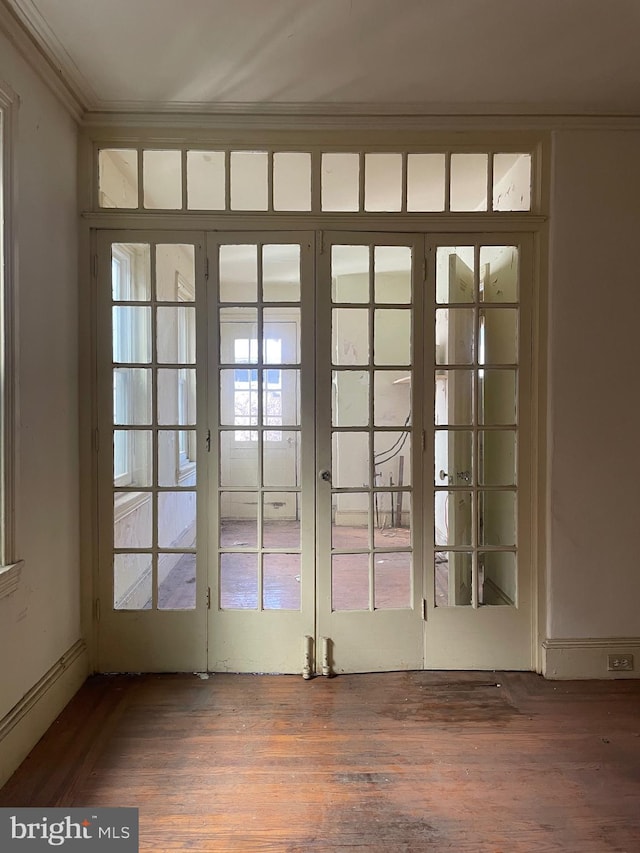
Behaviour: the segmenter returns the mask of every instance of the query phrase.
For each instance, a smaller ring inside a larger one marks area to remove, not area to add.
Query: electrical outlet
[[[608,671],[633,671],[634,667],[634,660],[632,654],[627,653],[625,654],[608,654]]]

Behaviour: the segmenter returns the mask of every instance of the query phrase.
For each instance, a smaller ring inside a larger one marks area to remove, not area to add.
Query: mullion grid
[[[473,357],[471,365],[440,365],[434,362],[434,370],[436,374],[444,369],[447,374],[471,369],[473,379],[471,424],[450,424],[436,425],[435,429],[445,431],[449,434],[472,432],[471,463],[472,473],[471,482],[463,485],[456,485],[455,481],[444,486],[433,485],[435,493],[471,492],[471,545],[438,545],[434,538],[434,550],[447,553],[471,553],[472,567],[472,597],[471,606],[476,610],[480,605],[480,553],[513,553],[517,558],[517,545],[518,535],[517,522],[518,482],[517,471],[519,419],[518,410],[518,383],[519,363],[492,365],[480,362],[479,344],[480,338],[480,310],[498,311],[507,308],[517,309],[517,341],[519,341],[520,302],[493,304],[480,301],[480,243],[474,243],[474,300],[472,305],[466,305],[474,310],[473,327]],[[480,372],[488,369],[496,371],[515,371],[515,424],[480,424]],[[515,440],[514,453],[514,485],[488,485],[480,482],[479,449],[480,432],[513,432]],[[502,546],[482,544],[480,540],[480,493],[504,492],[514,494],[515,544]],[[434,302],[434,311],[438,309],[460,310],[461,303],[442,303]],[[494,173],[490,169],[490,177],[492,182]],[[491,163],[493,155],[489,154]]]
[[[267,206],[265,212],[273,215],[274,167],[274,154],[298,152],[309,154],[311,159],[311,199],[308,211],[294,211],[298,213],[316,214],[323,210],[321,196],[321,162],[323,153],[358,153],[358,199],[357,212],[366,214],[365,203],[366,180],[365,169],[366,153],[386,152],[400,154],[402,159],[401,172],[401,202],[399,210],[386,212],[403,214],[407,213],[408,177],[408,154],[444,153],[444,213],[450,213],[451,181],[451,155],[458,153],[478,153],[487,155],[486,197],[487,205],[484,213],[493,214],[494,159],[497,153],[516,153],[529,155],[531,164],[530,187],[534,188],[536,181],[536,164],[535,149],[533,145],[514,146],[508,143],[497,148],[483,145],[473,146],[472,152],[468,146],[415,146],[391,149],[387,146],[374,149],[349,146],[289,146],[277,147],[266,145],[218,145],[214,147],[181,145],[149,146],[113,146],[116,151],[119,147],[137,150],[137,182],[138,204],[134,210],[145,212],[144,199],[144,152],[158,150],[180,152],[181,187],[181,207],[178,212],[188,211],[188,151],[193,150],[224,154],[224,167],[225,203],[222,212],[231,212],[231,153],[246,151],[259,151],[267,154]],[[96,155],[94,168],[96,192],[94,197],[99,198],[98,159]],[[533,212],[533,193],[528,212]]]
[[[296,548],[264,547],[264,493],[277,492],[291,494],[299,500],[300,486],[269,486],[264,484],[264,433],[274,428],[264,422],[265,371],[275,365],[265,366],[264,353],[264,319],[263,242],[256,244],[257,274],[257,293],[255,302],[243,302],[235,307],[255,308],[256,336],[257,343],[256,361],[246,363],[249,371],[256,369],[256,382],[257,406],[256,423],[244,424],[244,429],[257,434],[256,447],[256,485],[224,485],[218,483],[218,508],[222,507],[222,493],[254,493],[256,497],[256,548],[246,548],[220,545],[218,530],[218,554],[255,554],[257,559],[258,583],[257,592],[258,602],[257,611],[264,611],[264,554],[302,554],[301,541]],[[223,361],[218,353],[218,395],[220,395],[222,370],[236,370],[238,363]],[[221,310],[226,307],[233,307],[235,303],[221,302],[220,297],[218,272],[217,314],[219,331],[217,340],[221,341]],[[218,436],[225,432],[234,435],[238,430],[237,426],[223,425],[221,421],[221,400],[218,409]],[[301,374],[301,363],[299,359],[292,364],[274,366],[279,370],[288,369],[296,371],[299,378]],[[300,308],[300,302],[269,302],[267,307]],[[301,424],[283,424],[280,429],[300,434]],[[299,445],[294,452],[299,453]]]

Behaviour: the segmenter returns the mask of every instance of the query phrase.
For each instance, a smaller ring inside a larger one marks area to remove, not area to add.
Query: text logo
[[[0,808],[0,850],[5,853],[40,853],[44,851],[60,850],[71,853],[92,853],[98,851],[117,853],[139,853],[138,809],[132,808],[95,808],[79,809],[49,808],[45,809],[29,808]]]

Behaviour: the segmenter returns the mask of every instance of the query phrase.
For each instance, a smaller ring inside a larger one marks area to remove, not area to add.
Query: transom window
[[[535,207],[533,150],[506,148],[477,150],[328,151],[254,150],[195,150],[184,148],[103,148],[98,151],[98,207],[148,210],[394,213],[531,211]]]

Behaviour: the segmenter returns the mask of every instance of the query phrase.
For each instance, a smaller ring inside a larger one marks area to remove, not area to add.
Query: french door
[[[100,564],[99,569],[99,667],[103,670],[200,670],[250,672],[350,672],[399,669],[531,667],[531,604],[528,556],[530,485],[528,477],[529,305],[531,258],[528,240],[363,233],[104,233],[99,236],[98,319]]]

